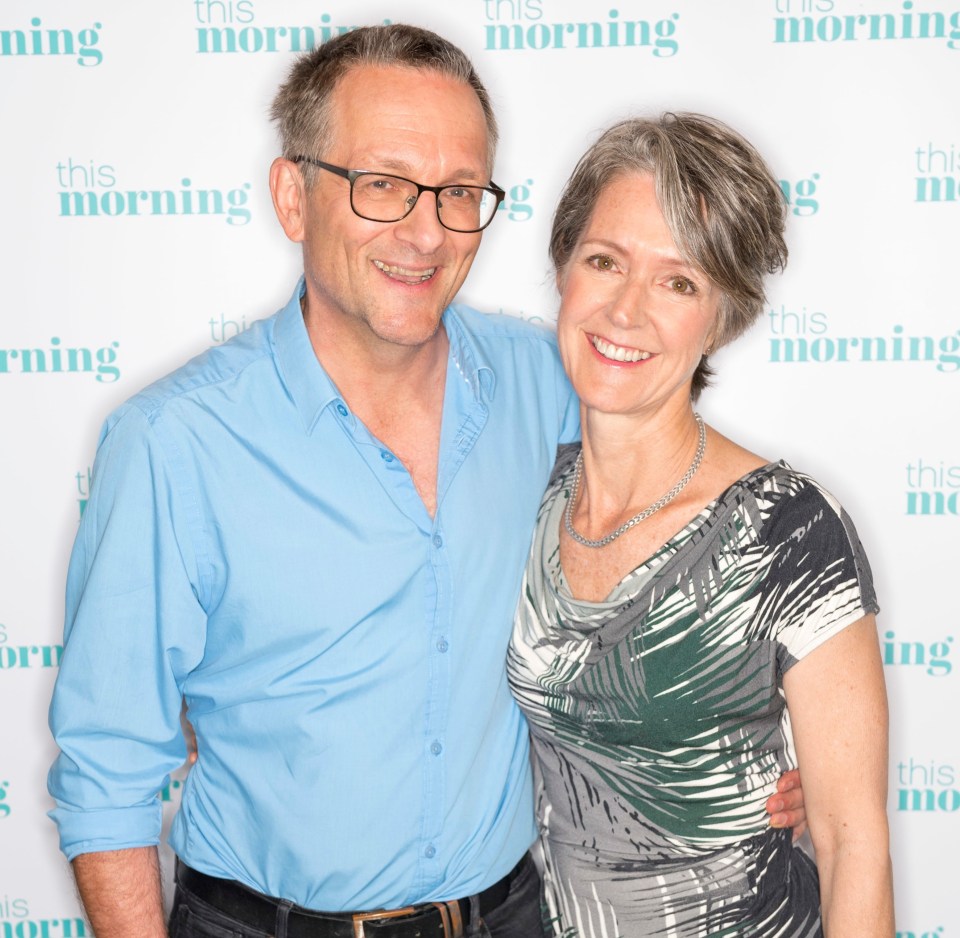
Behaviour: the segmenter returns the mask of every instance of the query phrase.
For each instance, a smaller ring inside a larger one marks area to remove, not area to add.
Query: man
[[[463,53],[432,33],[403,25],[356,30],[299,59],[273,104],[284,153],[271,167],[270,186],[283,232],[303,247],[304,276],[285,309],[140,393],[107,420],[98,450],[94,485],[70,564],[65,651],[50,718],[62,751],[49,776],[61,837],[97,938],[165,935],[155,847],[160,829],[159,787],[185,756],[178,713],[185,698],[202,753],[185,786],[170,840],[180,860],[170,935],[495,935],[527,938],[538,933],[537,877],[526,851],[534,837],[526,729],[505,684],[503,661],[530,533],[557,444],[576,437],[577,410],[550,335],[508,318],[490,319],[452,304],[503,194],[490,182],[497,130],[486,92]]]

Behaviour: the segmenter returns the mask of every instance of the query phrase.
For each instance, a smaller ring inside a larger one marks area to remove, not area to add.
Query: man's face
[[[441,314],[462,285],[478,248],[482,235],[451,232],[438,223],[435,194],[423,192],[410,215],[398,222],[382,223],[359,218],[350,207],[349,181],[318,168],[315,186],[305,197],[302,229],[309,323],[343,339],[352,338],[369,348],[424,345],[437,334]],[[347,169],[383,171],[429,185],[489,184],[487,128],[480,103],[470,86],[433,72],[396,67],[363,66],[350,71],[340,82],[332,98],[332,139],[324,143],[323,153],[306,154]]]

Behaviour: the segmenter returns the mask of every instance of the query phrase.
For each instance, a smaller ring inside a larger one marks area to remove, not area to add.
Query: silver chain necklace
[[[572,521],[573,512],[579,493],[583,469],[583,449],[578,455],[572,487],[563,516],[565,529],[570,537],[586,547],[599,548],[606,546],[628,530],[652,515],[672,501],[691,480],[701,466],[706,444],[706,431],[704,423],[700,415],[694,412],[694,417],[698,425],[699,435],[698,446],[692,463],[681,479],[665,494],[652,504],[625,522],[613,532],[599,539],[593,540],[583,537],[574,529]]]

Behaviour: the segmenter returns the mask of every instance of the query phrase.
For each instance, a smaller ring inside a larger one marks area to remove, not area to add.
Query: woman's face
[[[715,328],[720,291],[696,268],[682,261],[658,204],[652,175],[636,173],[615,177],[603,190],[584,232],[558,282],[561,294],[558,335],[562,360],[581,402],[594,411],[624,414],[650,413],[670,401],[689,400],[691,379]]]

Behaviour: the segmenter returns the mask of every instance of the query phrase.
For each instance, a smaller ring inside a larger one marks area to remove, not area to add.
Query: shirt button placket
[[[435,861],[439,854],[439,843],[443,836],[442,823],[446,813],[444,783],[446,771],[442,739],[447,727],[451,679],[447,637],[450,624],[450,571],[447,561],[444,536],[440,532],[439,519],[435,519],[435,526],[429,537],[429,551],[432,567],[437,580],[437,594],[440,604],[435,610],[430,641],[433,649],[430,668],[432,689],[431,718],[426,729],[425,749],[428,754],[428,771],[431,806],[429,810],[431,821],[427,826],[429,840],[422,849],[422,855],[426,861]]]

